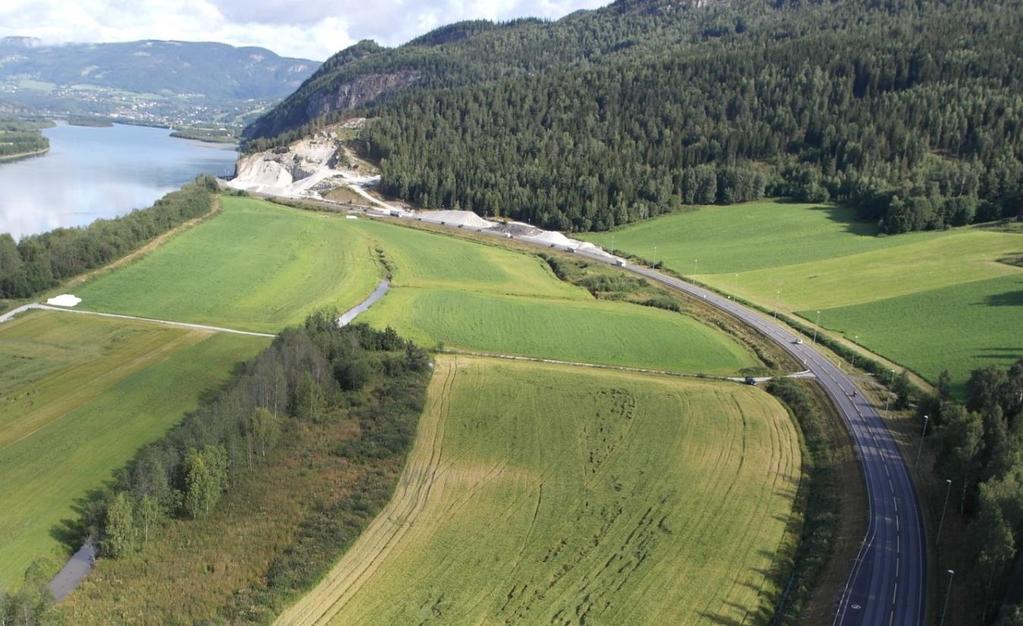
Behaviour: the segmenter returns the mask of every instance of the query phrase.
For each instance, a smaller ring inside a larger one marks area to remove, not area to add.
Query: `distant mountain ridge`
[[[39,40],[27,37],[5,37],[0,42],[0,81],[6,99],[20,100],[19,96],[80,86],[91,86],[144,94],[201,96],[216,102],[280,98],[295,90],[320,64],[312,60],[282,57],[267,49],[255,47],[235,47],[220,43],[147,40],[119,43],[79,43],[44,46]]]

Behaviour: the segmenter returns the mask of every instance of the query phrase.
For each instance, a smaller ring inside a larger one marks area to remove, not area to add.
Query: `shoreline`
[[[0,156],[0,163],[15,161],[43,155],[49,152],[49,147],[41,150]]]

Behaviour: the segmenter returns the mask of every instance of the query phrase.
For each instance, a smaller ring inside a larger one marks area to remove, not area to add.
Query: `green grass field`
[[[100,486],[144,444],[159,437],[197,403],[197,396],[228,378],[233,364],[252,356],[268,343],[263,339],[233,335],[213,334],[161,326],[53,312],[32,312],[0,326],[0,440],[0,543],[0,591],[18,585],[27,566],[40,557],[58,563],[67,553],[56,536],[64,521],[76,518],[75,501]]]
[[[382,250],[392,271],[392,291],[360,320],[380,326],[389,325],[428,347],[441,343],[458,348],[602,363],[713,373],[733,373],[759,364],[753,355],[721,332],[690,317],[634,305],[596,300],[585,290],[559,280],[541,258],[486,244],[364,219],[356,220],[280,207],[261,200],[225,197],[223,214],[180,235],[141,260],[99,278],[78,290],[83,308],[266,332],[300,320],[306,313],[332,304],[345,309],[369,294],[381,269],[374,258]]]
[[[897,238],[875,237],[876,225],[855,220],[854,210],[841,207],[771,201],[759,201],[727,206],[707,206],[638,223],[613,232],[581,234],[580,237],[607,247],[615,247],[650,260],[662,260],[667,266],[685,275],[707,273],[733,273],[831,258],[886,248],[900,241],[929,239],[936,233],[915,233]]]
[[[398,288],[366,313],[364,320],[378,326],[389,325],[422,345],[432,346],[442,341],[446,346],[495,353],[510,353],[563,360],[714,374],[729,374],[758,364],[753,355],[715,329],[687,316],[658,309],[624,303],[600,301],[568,301],[441,290]]]
[[[582,300],[591,299],[587,292],[557,279],[542,259],[493,245],[485,245],[438,234],[367,220],[360,220],[354,225],[383,250],[394,267],[392,284],[395,288],[412,287],[423,289],[454,289],[479,293],[513,294],[534,297]]]
[[[989,365],[1009,363],[1023,356],[1023,273],[1016,275],[956,285],[858,305],[821,310],[822,323],[843,333],[869,348],[885,354],[900,363],[909,363],[925,378],[935,381],[943,369],[949,370],[958,389],[973,369]],[[816,312],[804,311],[803,315],[809,317]]]
[[[1023,331],[1023,304],[1018,296],[1023,269],[998,260],[1023,255],[1023,233],[976,227],[884,237],[877,236],[873,225],[855,221],[849,209],[766,201],[723,207],[709,207],[665,217],[591,237],[595,241],[623,249],[647,258],[663,259],[668,268],[766,307],[793,311],[815,322],[819,309],[821,324],[853,338],[858,335],[861,344],[933,380],[942,369],[949,369],[961,382],[971,369],[988,364],[1007,364],[1023,355],[1023,348],[1017,338]]]
[[[308,313],[327,307],[348,308],[365,298],[374,288],[379,273],[366,238],[342,218],[276,206],[264,201],[226,196],[222,198],[223,213],[178,236],[140,260],[78,288],[82,308],[155,318],[219,325],[248,330],[273,332],[304,319]]]
[[[708,624],[756,622],[771,605],[778,588],[766,573],[784,542],[801,463],[798,435],[784,407],[758,389],[731,384],[462,357],[439,358],[416,442],[394,499],[318,587],[283,614],[278,623],[479,623]]]
[[[722,374],[760,365],[752,354],[718,330],[685,315],[630,304],[595,300],[586,290],[559,280],[541,258],[492,245],[484,245],[437,234],[360,219],[357,225],[387,256],[394,268],[391,292],[360,319],[376,326],[390,326],[424,346],[433,346],[443,342],[447,347],[596,363]]]
[[[88,283],[78,291],[83,308],[163,319],[203,323],[248,330],[271,331],[301,320],[309,312],[331,305],[346,309],[368,295],[382,270],[375,258],[381,250],[392,271],[392,291],[360,320],[380,326],[389,325],[429,347],[441,343],[458,348],[601,363],[730,374],[759,364],[753,355],[721,332],[686,316],[620,303],[597,301],[587,291],[559,280],[541,258],[503,248],[365,219],[355,220],[276,206],[263,200],[223,197],[224,213],[178,236],[143,259]]]

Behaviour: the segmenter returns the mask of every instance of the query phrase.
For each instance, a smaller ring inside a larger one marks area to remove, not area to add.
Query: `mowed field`
[[[777,589],[767,572],[786,539],[786,527],[797,488],[801,462],[798,435],[784,407],[760,390],[733,384],[467,357],[440,357],[416,441],[394,499],[318,587],[280,617],[280,624],[443,623],[735,624],[752,622],[770,607]]]
[[[393,273],[391,293],[359,319],[380,327],[388,326],[430,348],[441,343],[454,348],[620,365],[723,374],[761,365],[754,355],[721,332],[690,317],[649,308],[594,299],[588,292],[558,279],[542,259],[529,254],[366,219],[347,220],[340,216],[284,208],[259,199],[222,197],[223,213],[184,233],[135,263],[88,283],[75,293],[83,298],[81,308],[258,331],[275,331],[323,307],[349,308],[370,294],[383,271],[377,258],[382,252]]]
[[[99,487],[143,445],[159,437],[197,403],[199,395],[226,380],[234,364],[248,358],[267,345],[266,339],[204,332],[56,312],[30,312],[0,326],[0,470],[0,590],[16,588],[30,562],[43,557],[58,565],[67,553],[58,539],[66,521],[78,518],[73,508],[77,500]]]
[[[360,319],[377,326],[389,326],[427,347],[443,343],[446,347],[565,360],[717,374],[731,373],[760,364],[750,352],[716,329],[686,315],[624,303],[595,300],[587,291],[558,279],[543,260],[535,256],[388,224],[361,220],[356,225],[384,251],[394,268],[391,292]]]
[[[814,322],[819,316],[822,326],[836,330],[932,380],[946,368],[960,384],[972,369],[990,364],[1006,364],[1023,355],[1019,336],[1023,334],[1023,300],[1019,296],[1023,268],[998,261],[1023,255],[1023,233],[976,227],[881,237],[872,225],[854,221],[849,209],[775,202],[756,202],[727,207],[709,207],[657,219],[591,239],[630,251],[647,258],[663,258],[668,268],[767,307],[793,311]]]
[[[337,217],[282,207],[261,200],[223,196],[223,213],[176,237],[138,261],[77,288],[75,293],[83,299],[81,308],[161,319],[225,326],[245,330],[275,332],[288,325],[302,321],[309,313],[326,307],[349,308],[366,297],[377,283],[379,272],[367,240]]]

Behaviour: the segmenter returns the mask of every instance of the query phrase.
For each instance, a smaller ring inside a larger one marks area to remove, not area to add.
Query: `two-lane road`
[[[829,395],[849,427],[861,465],[868,495],[868,528],[836,609],[832,626],[921,626],[925,618],[926,582],[926,549],[924,527],[915,489],[902,456],[886,425],[851,377],[824,356],[818,347],[797,341],[800,337],[781,322],[712,291],[648,268],[628,263],[560,245],[543,246],[569,251],[593,261],[618,266],[622,269],[654,280],[670,288],[701,299],[761,332],[804,363]],[[359,189],[372,202],[385,208],[392,208]],[[504,237],[504,233],[480,229],[481,234]],[[396,211],[398,221],[409,218],[400,211]],[[395,219],[386,215],[378,215],[386,219]]]
[[[702,300],[732,315],[776,342],[805,364],[830,396],[848,424],[862,465],[870,507],[867,532],[851,571],[833,621],[836,626],[878,625],[916,626],[922,624],[925,615],[926,571],[926,548],[922,519],[914,487],[901,454],[887,427],[850,376],[821,354],[816,346],[797,342],[798,336],[781,323],[768,316],[709,290],[644,267],[627,264],[623,269],[643,276]]]

